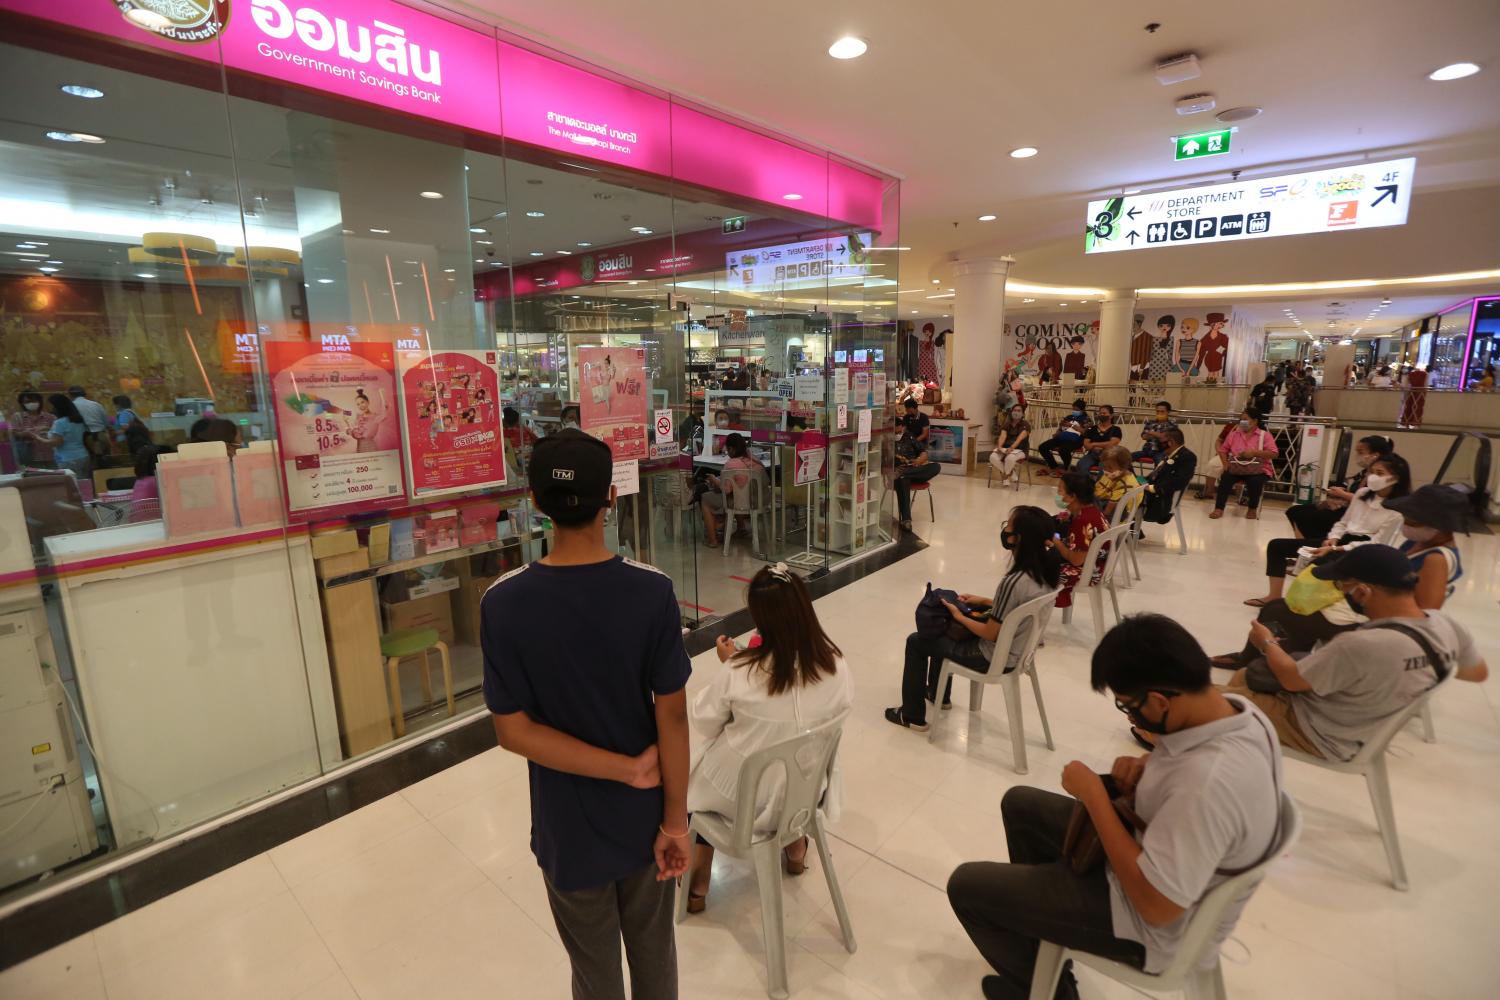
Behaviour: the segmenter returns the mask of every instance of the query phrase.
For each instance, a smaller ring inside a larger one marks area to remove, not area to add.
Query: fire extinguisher
[[[1306,504],[1314,502],[1316,495],[1316,474],[1319,467],[1318,463],[1306,463],[1298,466],[1296,477],[1296,488],[1294,498],[1295,504]]]

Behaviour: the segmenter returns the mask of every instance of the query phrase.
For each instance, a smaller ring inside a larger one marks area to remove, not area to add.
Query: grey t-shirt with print
[[[1001,579],[997,587],[990,612],[993,617],[1002,619],[1016,607],[1043,596],[1052,590],[1029,575],[1013,569]],[[1019,650],[1024,647],[1030,632],[1030,623],[1026,623],[1018,631],[1003,670],[1008,671],[1015,668],[1019,659]],[[979,646],[984,656],[992,662],[995,654],[995,643],[980,639]]]
[[[1441,612],[1427,611],[1425,619],[1382,618],[1335,637],[1298,662],[1298,670],[1312,690],[1292,693],[1292,705],[1297,721],[1310,739],[1329,760],[1351,760],[1382,722],[1436,684],[1438,677],[1424,652],[1413,639],[1393,629],[1376,627],[1387,623],[1404,625],[1423,634],[1445,661],[1448,672],[1477,663],[1480,658],[1468,630]]]

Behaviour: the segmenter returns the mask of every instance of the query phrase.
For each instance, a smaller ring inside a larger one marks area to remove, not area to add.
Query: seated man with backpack
[[[1059,475],[1069,470],[1074,452],[1082,446],[1084,430],[1091,425],[1087,413],[1087,403],[1083,398],[1073,400],[1072,410],[1062,418],[1054,435],[1038,446],[1038,453],[1046,463],[1048,475]],[[1058,460],[1061,456],[1061,470]]]
[[[1453,673],[1461,679],[1481,679],[1488,671],[1467,629],[1439,611],[1424,611],[1416,601],[1417,574],[1407,557],[1390,546],[1366,543],[1312,569],[1312,576],[1335,583],[1356,613],[1366,615],[1370,621],[1339,634],[1299,659],[1281,648],[1275,634],[1259,621],[1251,625],[1250,642],[1265,658],[1268,672],[1237,670],[1224,690],[1253,701],[1275,724],[1282,744],[1305,753],[1337,761],[1351,760],[1384,721]]]
[[[1158,973],[1173,961],[1200,900],[1214,887],[1265,862],[1280,845],[1281,755],[1271,723],[1245,698],[1220,692],[1211,683],[1208,656],[1179,623],[1158,614],[1131,615],[1104,635],[1092,655],[1091,681],[1096,691],[1110,690],[1116,706],[1138,727],[1159,735],[1158,749],[1144,756],[1118,758],[1106,777],[1077,760],[1062,770],[1063,795],[1023,785],[1008,789],[1000,803],[1010,863],[988,861],[963,863],[950,876],[946,889],[956,917],[997,974],[981,980],[983,996],[992,1000],[1027,1000],[1041,939]],[[1247,890],[1230,905],[1215,933],[1214,947],[1228,936],[1253,890]],[[1076,1000],[1079,994],[1071,972],[1065,969],[1053,998]],[[1142,833],[1128,825],[1115,803],[1123,801],[1145,825]],[[1067,837],[1086,824],[1095,837]]]
[[[929,458],[926,444],[915,436],[909,424],[895,444],[895,461],[896,469],[893,484],[897,499],[899,525],[902,530],[911,532],[911,491],[914,483],[927,483],[941,473],[941,466]]]

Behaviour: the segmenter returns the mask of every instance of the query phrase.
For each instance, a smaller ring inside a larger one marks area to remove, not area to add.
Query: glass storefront
[[[478,600],[494,578],[546,554],[551,527],[527,501],[526,458],[535,440],[574,424],[611,442],[621,497],[607,528],[611,547],[672,575],[688,629],[742,607],[744,580],[769,559],[816,571],[890,543],[899,189],[895,179],[592,69],[461,18],[392,3],[295,5],[272,0],[227,4],[102,3],[64,16],[40,0],[0,0],[0,78],[8,95],[0,176],[0,720],[10,758],[0,774],[0,894],[26,893],[41,877],[167,837],[481,708]],[[730,502],[739,532],[710,548],[705,509],[736,433],[759,464]]]

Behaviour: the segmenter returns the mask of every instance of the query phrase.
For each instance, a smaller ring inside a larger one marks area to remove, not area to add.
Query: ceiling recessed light
[[[909,311],[914,315],[918,314],[918,310],[913,309],[913,310]]]
[[[334,283],[334,279],[330,278],[318,278],[316,283],[323,284],[330,284]]]
[[[494,245],[494,241],[488,240],[474,240],[473,242],[478,245],[490,246]]]
[[[1035,302],[1035,298],[1023,298],[1022,301],[1023,304],[1027,304]]]
[[[792,201],[801,201],[803,196],[800,193],[790,192],[783,195],[783,200]]]
[[[440,200],[445,196],[441,193],[436,191],[420,191],[420,197],[431,200]]]
[[[1428,74],[1428,79],[1442,82],[1464,78],[1478,73],[1482,67],[1470,62],[1459,62],[1442,67]]]
[[[61,142],[98,144],[104,143],[105,139],[89,133],[55,130],[45,132],[46,137],[52,140]]]
[[[63,264],[63,260],[50,259],[45,262],[50,265],[54,265],[59,266]]]
[[[1065,302],[1058,303],[1061,307],[1065,307],[1069,304]]]
[[[637,231],[641,235],[653,235],[654,231],[648,228],[642,228]]]
[[[1128,196],[1140,194],[1142,189],[1138,188],[1134,188],[1130,189],[1127,189],[1122,192],[1123,195]]]
[[[86,99],[97,99],[105,96],[104,91],[94,87],[78,84],[67,84],[58,88],[63,92],[70,95]]]
[[[341,234],[346,235],[354,235],[354,230],[348,229],[341,229]]]
[[[591,247],[593,244],[590,242],[585,241],[581,241],[576,244],[579,247],[584,248]]]
[[[56,267],[46,266],[42,266],[37,269],[43,273],[53,273],[58,270]]]
[[[835,59],[846,60],[856,58],[866,53],[868,46],[864,40],[853,35],[840,37],[829,47],[828,54]]]
[[[978,217],[978,221],[985,222],[996,221],[997,216],[993,214],[986,214]]]
[[[481,227],[470,227],[469,230],[472,234],[487,234],[487,230]]]
[[[544,256],[544,253],[541,251],[530,251],[529,255],[533,257],[539,257]]]
[[[153,279],[155,276],[155,274],[141,272],[136,274],[136,277],[144,279]]]
[[[560,250],[554,251],[558,254],[563,255],[572,255],[572,250]]]
[[[373,234],[389,234],[390,230],[382,228],[372,228],[368,231]]]
[[[931,284],[937,285],[941,284],[940,279],[933,278],[935,279],[931,279]]]
[[[1250,120],[1260,115],[1264,109],[1256,106],[1243,106],[1224,110],[1214,117],[1221,123],[1233,123]]]
[[[541,218],[545,216],[545,212],[534,210],[532,210],[525,213],[528,218]]]
[[[1024,158],[1029,158],[1035,156],[1039,151],[1036,147],[1024,146],[1012,150],[1009,154],[1010,157],[1019,159]]]
[[[456,268],[443,268],[444,273],[448,273],[450,274],[456,272]]]

